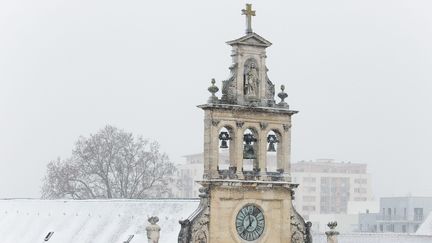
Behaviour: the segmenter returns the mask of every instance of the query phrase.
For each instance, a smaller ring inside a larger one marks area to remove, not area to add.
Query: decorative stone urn
[[[337,225],[337,222],[336,221],[332,222],[329,222],[327,226],[331,229],[325,233],[327,237],[327,243],[338,243],[337,235],[338,237],[339,233],[335,229]]]
[[[155,216],[151,216],[153,217],[148,218],[148,223],[149,221],[150,225],[146,227],[148,242],[149,243],[158,243],[159,241],[160,235],[160,231],[161,229],[159,225],[157,225],[157,223],[159,220],[159,218]]]

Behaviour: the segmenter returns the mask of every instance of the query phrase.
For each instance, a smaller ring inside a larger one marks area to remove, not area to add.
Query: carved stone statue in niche
[[[244,93],[247,97],[248,96],[258,97],[258,93],[259,79],[258,70],[256,66],[256,64],[254,60],[250,61],[245,64],[244,81]]]

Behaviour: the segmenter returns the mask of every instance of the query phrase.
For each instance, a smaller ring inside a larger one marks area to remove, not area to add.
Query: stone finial
[[[218,97],[214,94],[216,93],[220,90],[219,89],[215,84],[216,82],[214,78],[211,80],[211,84],[212,84],[208,89],[208,91],[212,94],[209,98],[208,103],[217,103],[218,101]]]
[[[338,241],[337,237],[339,234],[340,233],[335,230],[337,223],[335,220],[334,222],[330,222],[326,225],[331,229],[329,231],[325,232],[325,233],[327,237],[327,243],[338,243]]]
[[[305,231],[306,239],[305,243],[311,243],[313,242],[312,231],[311,233],[312,222],[308,221],[307,223],[306,221],[305,227],[306,225]]]
[[[289,106],[285,101],[285,100],[288,96],[288,94],[284,92],[285,88],[285,86],[283,85],[281,85],[281,92],[278,93],[278,96],[281,100],[278,105],[278,106],[286,108],[289,108]]]
[[[209,194],[209,189],[206,187],[203,187],[199,188],[199,193],[200,191],[199,197],[202,198],[208,198]]]
[[[146,227],[148,242],[149,243],[158,243],[159,241],[160,235],[160,231],[161,229],[159,225],[157,225],[157,223],[159,220],[159,218],[155,216],[153,216],[148,218],[148,223],[149,221],[150,225]]]

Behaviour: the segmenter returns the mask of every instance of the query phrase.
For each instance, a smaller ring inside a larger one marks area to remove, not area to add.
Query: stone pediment
[[[255,46],[268,47],[272,45],[273,44],[262,37],[255,33],[250,33],[252,34],[249,34],[240,38],[230,41],[227,42],[227,44],[232,45],[248,45]]]

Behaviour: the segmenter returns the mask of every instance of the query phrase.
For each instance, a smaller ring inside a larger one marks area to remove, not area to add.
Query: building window
[[[407,208],[404,208],[404,218],[406,221],[407,217]]]
[[[354,192],[359,193],[366,193],[366,188],[354,188]]]
[[[315,183],[316,182],[316,178],[312,177],[304,177],[303,180],[303,182],[308,183]]]
[[[316,188],[314,187],[305,187],[305,191],[310,192],[316,192]]]
[[[414,208],[414,220],[420,221],[423,220],[423,208]]]
[[[405,233],[407,232],[407,228],[406,225],[402,225],[402,232]]]
[[[315,211],[315,206],[303,206],[303,211],[307,211],[311,212]]]
[[[355,196],[354,201],[367,201],[367,198],[365,197],[356,197]]]
[[[381,223],[380,228],[380,232],[381,232],[385,231],[383,229],[383,225]]]
[[[394,225],[393,224],[390,224],[386,225],[386,232],[394,232]]]
[[[315,202],[316,198],[315,196],[304,196],[303,199],[304,202]]]
[[[358,178],[354,180],[354,183],[361,184],[367,184],[367,179],[359,178]]]

